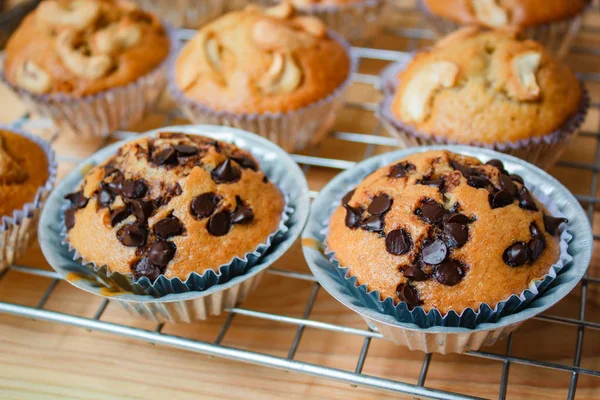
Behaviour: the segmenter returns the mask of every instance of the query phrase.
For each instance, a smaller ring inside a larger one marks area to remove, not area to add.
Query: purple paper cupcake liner
[[[477,310],[468,307],[459,314],[452,309],[444,315],[436,309],[426,310],[420,306],[410,310],[405,302],[395,303],[391,297],[383,299],[379,292],[375,290],[369,290],[366,284],[358,285],[357,278],[351,275],[349,268],[342,266],[335,256],[335,252],[327,246],[327,239],[325,239],[325,256],[329,258],[337,273],[339,279],[364,305],[404,323],[412,323],[423,329],[434,327],[459,327],[472,329],[483,323],[492,323],[498,321],[501,317],[512,314],[524,309],[541,293],[548,288],[564,267],[571,262],[572,258],[567,249],[572,236],[565,228],[560,234],[560,253],[558,261],[550,267],[548,272],[543,278],[531,282],[528,288],[519,294],[513,294],[506,299],[497,303],[494,307],[482,302]],[[540,203],[544,205],[551,215],[558,217],[565,217],[553,201],[541,191],[533,187],[528,187]],[[328,227],[322,231],[323,237],[328,238]]]
[[[578,14],[570,18],[523,28],[522,31],[527,37],[541,43],[548,49],[559,57],[563,57],[567,54],[574,39],[577,35],[581,27],[584,13],[587,7]],[[427,22],[436,33],[440,36],[444,36],[466,25],[454,21],[449,19],[443,18],[431,13],[424,0],[417,0],[418,7],[423,14]]]
[[[582,96],[578,111],[555,130],[542,136],[533,137],[513,142],[503,142],[490,144],[476,141],[464,142],[453,141],[441,136],[437,136],[417,130],[412,126],[399,121],[393,113],[391,107],[396,89],[399,83],[398,74],[411,62],[412,56],[405,60],[391,64],[384,69],[380,75],[384,98],[378,108],[377,115],[390,133],[401,141],[400,147],[407,147],[442,144],[461,144],[487,148],[515,156],[538,166],[543,169],[548,169],[557,161],[570,142],[579,132],[586,118],[590,102],[589,93],[581,80]]]
[[[116,130],[125,129],[141,121],[148,112],[153,109],[166,85],[166,76],[169,60],[176,53],[177,43],[174,30],[163,24],[170,40],[170,50],[166,58],[153,70],[128,84],[83,97],[74,97],[63,93],[39,95],[32,93],[10,82],[5,73],[5,57],[1,62],[3,67],[0,75],[0,79],[16,93],[24,103],[29,111],[44,118],[51,119],[60,130],[67,130],[76,136],[93,137],[105,137]]]
[[[197,124],[221,125],[237,128],[257,134],[270,140],[289,152],[315,145],[325,137],[334,123],[337,112],[342,107],[345,92],[352,82],[352,77],[357,67],[357,60],[351,55],[350,46],[346,41],[336,34],[329,30],[329,35],[343,46],[350,58],[351,64],[347,79],[328,96],[316,102],[296,110],[280,113],[246,114],[215,110],[201,103],[188,98],[178,87],[175,80],[175,69],[177,57],[172,57],[169,69],[169,80],[168,89],[178,106],[191,121]]]
[[[224,0],[135,0],[142,8],[162,17],[166,21],[173,26],[177,28],[183,27],[196,29],[219,16],[225,13],[228,9],[228,3],[234,0],[222,1]]]
[[[365,0],[361,2],[339,5],[322,5],[318,4],[305,7],[295,6],[296,11],[301,15],[308,15],[317,17],[323,21],[329,29],[337,33],[352,43],[360,43],[378,33],[382,25],[383,15],[385,4],[385,0]],[[265,7],[275,6],[282,1],[279,0],[256,0],[259,4]]]
[[[0,230],[0,272],[25,253],[29,246],[36,237],[38,221],[46,199],[53,187],[56,179],[57,168],[57,164],[55,160],[55,153],[47,142],[37,136],[28,133],[22,130],[7,126],[0,125],[0,130],[9,131],[25,137],[40,146],[44,151],[47,157],[48,165],[48,178],[43,186],[39,187],[33,200],[23,205],[20,209],[16,210],[10,215],[1,217]]]

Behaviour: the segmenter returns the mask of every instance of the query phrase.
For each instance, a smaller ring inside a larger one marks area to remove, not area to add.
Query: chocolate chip
[[[501,161],[497,159],[492,159],[487,162],[486,161],[486,165],[490,165],[495,167],[500,170],[501,173],[505,175],[507,175],[507,171],[506,171],[502,161]]]
[[[533,238],[541,237],[545,237],[544,236],[541,230],[540,230],[535,222],[532,222],[530,225],[530,232]]]
[[[174,243],[168,241],[160,240],[154,242],[150,247],[148,251],[148,258],[152,264],[161,267],[166,267],[173,258],[176,251],[176,247]]]
[[[343,197],[342,202],[343,205],[347,205],[350,201],[355,192],[355,189],[354,189],[350,191]]]
[[[411,285],[407,283],[402,283],[397,286],[397,295],[401,302],[406,302],[410,309],[411,309],[422,304],[422,302],[419,297],[417,290]]]
[[[154,205],[151,201],[135,200],[131,200],[129,203],[131,207],[133,213],[137,219],[138,223],[145,223],[152,214],[154,210]]]
[[[241,177],[241,170],[237,167],[228,159],[217,166],[211,173],[212,179],[217,183],[233,183],[239,181]]]
[[[560,225],[563,223],[568,223],[568,219],[564,218],[557,218],[544,214],[543,217],[545,227],[546,231],[552,235],[555,235],[556,233],[560,233]]]
[[[447,238],[450,246],[459,248],[463,246],[467,242],[469,233],[467,225],[456,223],[448,223],[443,227],[445,237]]]
[[[348,205],[345,205],[346,212],[345,223],[348,228],[355,228],[358,226],[362,219],[362,209],[359,207],[352,207]]]
[[[167,239],[171,237],[181,235],[185,230],[183,225],[179,219],[173,216],[170,216],[159,221],[154,224],[153,230],[156,236],[162,239]]]
[[[254,217],[253,210],[246,204],[242,200],[239,196],[236,196],[236,208],[231,216],[231,224],[246,224],[253,221]]]
[[[518,191],[517,187],[509,176],[505,175],[501,175],[499,179],[499,183],[500,189],[505,190],[513,197],[517,196]]]
[[[530,262],[535,262],[541,255],[546,246],[546,242],[544,238],[540,237],[536,237],[527,243]]]
[[[64,198],[70,201],[72,207],[79,209],[86,207],[87,203],[88,203],[88,199],[84,196],[83,191],[77,191],[79,192],[72,193],[65,196]]]
[[[207,224],[207,229],[210,234],[214,236],[221,236],[225,235],[229,232],[231,224],[231,219],[230,215],[227,211],[223,210],[213,215],[209,220]]]
[[[391,206],[393,201],[391,197],[386,194],[378,194],[373,200],[367,210],[370,214],[377,215],[381,215],[387,212]]]
[[[441,178],[437,178],[439,179],[427,180],[423,180],[416,182],[419,184],[425,185],[427,186],[434,187],[438,188],[438,190],[442,191],[445,185],[445,180]]]
[[[128,180],[123,181],[122,188],[122,194],[126,197],[132,199],[137,199],[143,197],[146,193],[148,189],[147,185],[145,184],[143,180]]]
[[[424,281],[428,279],[428,276],[419,268],[416,266],[412,265],[406,269],[403,273],[404,277],[413,281]]]
[[[110,216],[111,222],[111,226],[114,226],[113,227],[124,220],[130,215],[131,215],[131,211],[126,207],[121,207],[112,211]]]
[[[524,185],[524,181],[522,177],[518,175],[514,174],[511,174],[510,177],[512,180],[517,182],[521,184],[522,185]]]
[[[174,148],[170,147],[154,155],[153,160],[154,164],[159,165],[157,166],[172,164],[177,164],[177,156]]]
[[[218,200],[214,193],[205,193],[196,197],[192,200],[190,208],[191,214],[198,218],[206,218],[210,216],[214,211],[216,207]]]
[[[391,254],[396,255],[400,255],[408,253],[412,246],[412,240],[408,232],[403,229],[397,229],[388,233],[385,240],[386,250]]]
[[[427,222],[432,224],[436,224],[442,221],[443,215],[444,217],[445,210],[442,205],[434,201],[427,201],[422,203],[420,208],[415,212],[419,215]]]
[[[382,232],[384,227],[384,224],[382,216],[374,215],[369,217],[361,222],[360,227],[365,230],[367,230],[371,232]]]
[[[129,224],[120,228],[117,233],[117,237],[120,242],[125,246],[130,247],[138,247],[144,245],[146,240],[147,232],[146,228],[138,224]]]
[[[118,169],[113,166],[109,165],[105,165],[107,166],[104,166],[104,178],[106,178],[113,174],[113,173],[120,172]]]
[[[472,174],[467,177],[467,184],[475,188],[486,188],[490,182],[489,181],[488,179],[480,175]]]
[[[447,259],[436,267],[434,274],[435,279],[440,283],[447,286],[454,286],[460,282],[463,279],[464,275],[463,269],[461,263],[455,260]]]
[[[120,195],[122,192],[122,184],[124,180],[124,176],[119,172],[119,174],[113,178],[111,182],[110,182],[105,185],[106,189],[110,191],[114,196]]]
[[[450,163],[451,167],[455,170],[457,170],[466,178],[475,173],[474,169],[463,165],[457,162],[452,160]]]
[[[242,155],[243,156],[237,156],[229,157],[238,163],[242,168],[246,169],[250,169],[254,171],[258,171],[258,166],[256,162],[250,158],[246,156]]]
[[[407,176],[409,172],[416,170],[414,165],[407,162],[403,161],[392,166],[390,170],[389,177],[394,178],[399,178]]]
[[[102,207],[108,207],[114,201],[114,197],[112,193],[105,189],[101,189],[97,194],[97,200],[98,204]]]
[[[437,265],[441,263],[446,257],[448,253],[447,247],[443,241],[437,239],[423,247],[421,255],[423,261],[427,264],[433,265]]]
[[[529,257],[527,244],[523,242],[516,242],[505,250],[503,254],[503,259],[506,264],[512,267],[517,267],[523,265],[528,262]]]
[[[471,223],[471,219],[465,215],[463,214],[458,213],[454,213],[449,215],[445,219],[445,223],[453,223],[465,225]]]
[[[70,230],[75,224],[75,218],[76,210],[71,208],[70,208],[65,211],[65,224],[67,228],[67,230]]]
[[[519,193],[519,206],[522,208],[532,211],[538,211],[538,208],[531,194],[527,188],[526,187],[522,187]]]
[[[501,190],[494,194],[490,194],[490,204],[492,209],[504,207],[509,205],[513,203],[513,198],[510,193],[506,190]]]
[[[148,278],[152,283],[161,275],[161,271],[159,267],[153,264],[146,258],[142,258],[132,267],[132,271],[137,280],[138,279],[144,276]]]
[[[196,155],[198,152],[198,148],[194,146],[182,144],[180,144],[174,146],[175,151],[176,151],[178,156],[181,157],[188,157]]]

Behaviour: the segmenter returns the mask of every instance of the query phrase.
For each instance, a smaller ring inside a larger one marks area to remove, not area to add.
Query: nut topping
[[[264,12],[267,15],[279,19],[287,19],[293,16],[294,12],[294,9],[292,5],[285,0],[277,5],[266,9]]]
[[[56,0],[47,0],[40,4],[36,13],[36,19],[51,28],[70,28],[78,30],[82,30],[88,27],[97,19],[100,14],[100,3],[92,0],[75,0],[67,4],[61,2]]]
[[[505,9],[498,5],[496,0],[471,0],[470,2],[475,15],[476,20],[490,27],[500,27],[508,25],[508,15]]]
[[[96,53],[109,55],[113,55],[118,52],[133,46],[139,42],[142,34],[139,26],[121,22],[118,24],[112,24],[105,28],[93,34],[91,41],[92,50]]]
[[[455,85],[459,70],[456,64],[446,61],[440,61],[429,64],[425,67],[408,83],[402,99],[402,112],[407,120],[411,121],[420,122],[424,121],[429,115],[431,111],[431,105],[433,98],[435,92],[441,88],[449,88]]]
[[[85,45],[80,45],[80,36],[74,31],[70,30],[66,30],[61,32],[57,38],[57,51],[62,61],[69,70],[75,74],[84,78],[92,80],[100,78],[104,76],[109,72],[113,65],[113,59],[105,54],[93,55]]]
[[[291,54],[275,52],[273,55],[273,59],[270,68],[261,79],[259,83],[259,86],[264,94],[273,95],[288,93],[296,89],[299,85],[302,79],[302,72],[296,64]]]
[[[16,69],[15,79],[19,86],[33,93],[40,94],[48,93],[52,86],[52,81],[49,75],[32,61],[26,61]]]
[[[507,88],[510,94],[520,100],[526,101],[537,100],[540,95],[540,89],[536,80],[536,73],[540,65],[541,57],[541,53],[532,51],[529,51],[518,55],[512,59],[512,75],[507,84]]]

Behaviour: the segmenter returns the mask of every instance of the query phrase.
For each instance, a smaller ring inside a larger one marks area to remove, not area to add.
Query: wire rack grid
[[[92,319],[44,309],[61,278],[57,273],[32,266],[12,265],[0,275],[0,281],[9,270],[43,277],[50,280],[49,286],[35,307],[0,301],[0,312],[34,319],[54,322],[99,331],[213,356],[345,382],[355,386],[360,386],[425,398],[448,399],[470,399],[475,397],[427,387],[427,377],[429,368],[436,356],[424,353],[417,384],[413,384],[383,378],[362,373],[372,341],[383,339],[381,334],[368,328],[362,329],[319,321],[311,318],[311,313],[321,286],[312,275],[279,268],[272,268],[267,272],[288,279],[312,282],[312,290],[301,318],[237,307],[228,310],[228,315],[213,342],[205,342],[162,333],[164,324],[158,323],[153,330],[140,329],[125,325],[102,321],[103,314],[111,300],[104,298]],[[600,378],[600,370],[581,367],[584,332],[588,330],[600,330],[600,323],[586,320],[586,306],[588,302],[588,285],[600,285],[600,278],[585,275],[580,288],[579,318],[570,318],[549,314],[540,315],[535,318],[554,324],[564,324],[577,328],[577,338],[571,363],[548,362],[510,355],[514,339],[512,334],[507,338],[504,354],[482,351],[470,351],[467,355],[496,361],[502,364],[498,398],[506,398],[510,365],[515,364],[566,372],[570,374],[567,399],[575,399],[579,376],[583,375]],[[296,326],[296,333],[286,357],[279,357],[254,351],[221,345],[237,315],[266,320]],[[354,370],[346,370],[295,360],[295,356],[306,327],[362,337],[364,342],[357,356]],[[597,196],[600,167],[600,131],[586,131],[581,134],[595,140],[593,163],[559,161],[559,167],[587,170],[592,173],[589,192],[575,195],[586,208],[589,218],[593,222],[595,206],[600,200]],[[366,145],[364,158],[374,154],[376,146],[398,146],[399,142],[393,138],[382,136],[382,127],[378,124],[372,134],[349,132],[331,132],[330,137],[345,143],[360,143]],[[356,162],[343,159],[318,157],[310,154],[293,154],[294,159],[303,166],[306,174],[312,168],[321,168],[339,171],[352,167]],[[361,60],[397,61],[406,57],[408,53],[404,52],[363,47],[353,47],[353,55]],[[432,33],[425,29],[418,27],[389,30],[394,34],[408,40],[408,51],[417,47],[420,40],[433,38]],[[372,85],[379,89],[379,78],[375,75],[357,73],[354,78],[355,82]],[[376,103],[348,102],[345,107],[371,112],[376,110]],[[182,115],[171,109],[157,109],[156,113],[164,115],[164,126]],[[48,126],[49,121],[31,119],[26,115],[14,125],[29,124],[34,127]],[[572,51],[577,54],[600,55],[600,48],[576,46]],[[600,72],[586,72],[579,75],[589,83],[600,83]],[[136,133],[122,131],[113,133],[111,139],[124,139],[130,137]],[[84,160],[78,156],[61,156],[59,161],[74,163]],[[186,40],[194,32],[186,30],[179,30],[180,40]],[[600,29],[584,25],[583,32],[600,33]],[[414,13],[414,8],[397,10],[403,13]],[[592,108],[600,111],[600,103],[593,102]],[[596,5],[590,12],[598,13],[600,9]],[[600,240],[600,235],[594,235],[594,241]],[[58,138],[57,133],[52,136],[52,142]],[[316,196],[317,192],[311,191],[311,197]]]

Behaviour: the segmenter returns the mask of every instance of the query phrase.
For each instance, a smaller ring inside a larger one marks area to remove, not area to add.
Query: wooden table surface
[[[338,398],[342,399],[395,398],[399,396],[318,378],[230,361],[74,327],[0,314],[0,398],[79,398],[88,399],[129,398],[196,399],[200,398],[249,399],[292,398]],[[498,397],[503,362],[462,355],[433,355],[426,382],[428,387],[490,398]],[[515,334],[511,354],[515,356],[572,366],[578,328],[539,320],[525,322]],[[363,343],[363,337],[306,328],[294,359],[353,372]],[[223,345],[285,357],[297,331],[295,326],[236,315]],[[257,289],[243,304],[243,308],[301,318],[314,284],[268,274]],[[566,398],[571,373],[512,363],[508,380],[508,398]],[[362,373],[416,384],[424,355],[375,338],[372,344]],[[0,282],[0,300],[35,307],[52,280],[11,270]],[[103,300],[85,293],[61,281],[45,305],[45,309],[91,318]],[[331,298],[324,290],[320,290],[310,317],[319,321],[366,329],[364,321]],[[163,333],[210,342],[214,341],[225,319],[225,315],[192,324],[166,324]],[[371,113],[344,108],[338,119],[336,131],[371,133],[378,123]],[[367,145],[327,139],[314,155],[358,161],[365,155]],[[550,172],[578,194],[590,194],[591,171],[556,166]],[[91,154],[105,143],[101,140],[85,140],[62,134],[54,145],[59,156]],[[587,328],[584,333],[582,367],[600,371],[600,331]],[[580,162],[593,163],[596,138],[579,137],[571,145],[562,159]],[[25,110],[17,98],[4,87],[0,87],[0,122],[9,122],[22,115]],[[569,318],[579,319],[581,291],[580,286],[547,313]],[[152,330],[157,324],[131,318],[116,305],[110,303],[101,320]],[[577,389],[577,399],[600,399],[600,378],[580,375]],[[276,263],[277,268],[308,272],[297,242],[292,250]],[[598,57],[578,53],[568,57],[568,62],[579,72],[600,72]],[[586,320],[600,323],[600,297],[598,284],[588,286]],[[350,100],[376,102],[380,94],[369,85],[355,83],[349,94]],[[375,47],[398,50],[421,44],[382,34],[374,43]],[[335,175],[336,171],[312,167],[308,173],[310,188],[316,191]],[[36,244],[19,264],[50,269]],[[390,19],[394,27],[416,26],[420,21],[414,14],[404,13]],[[577,46],[600,47],[600,34],[585,32],[578,37]],[[597,107],[590,112],[584,130],[598,131],[599,112]],[[150,116],[134,130],[141,131],[161,125],[163,117]],[[385,64],[373,61],[362,64],[361,72],[375,73]],[[596,251],[589,276],[600,277],[600,256]],[[504,355],[507,342],[503,341],[485,350]],[[594,102],[600,98],[599,84],[589,84]],[[75,164],[61,162],[60,175],[67,173]],[[374,153],[391,150],[385,147],[375,147]],[[597,16],[591,15],[587,23],[594,25]]]

